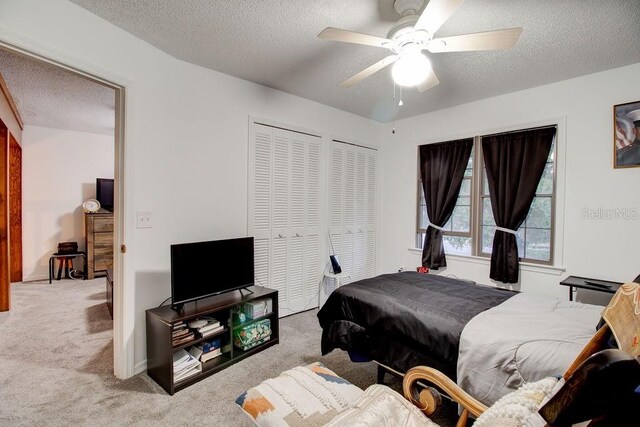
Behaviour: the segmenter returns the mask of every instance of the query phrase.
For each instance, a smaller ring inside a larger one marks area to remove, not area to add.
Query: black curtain
[[[509,133],[483,137],[482,147],[493,213],[497,226],[514,231],[518,229],[526,219],[546,163],[556,130],[555,128],[545,128],[513,133]],[[519,258],[516,237],[513,233],[497,230],[494,237],[491,261],[490,278],[505,283],[517,283],[519,274]]]
[[[470,156],[473,145],[473,138],[420,146],[420,170],[427,211],[430,223],[440,227],[444,226],[450,218],[456,203],[464,175]],[[422,265],[434,269],[447,266],[442,239],[442,231],[431,226],[427,227],[422,257]]]

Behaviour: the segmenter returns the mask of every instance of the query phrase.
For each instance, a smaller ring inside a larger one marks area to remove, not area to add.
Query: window
[[[459,195],[452,216],[443,228],[444,233],[443,242],[446,253],[468,255],[472,255],[472,191],[474,154],[475,150],[473,150],[466,168]],[[418,225],[416,241],[416,246],[422,248],[426,233],[426,229],[429,224],[428,217],[426,210],[426,201],[424,195],[420,173],[420,169],[418,167]]]
[[[458,199],[451,218],[443,228],[443,244],[447,254],[490,257],[496,228],[491,205],[486,174],[480,149],[482,137],[475,137],[474,146],[465,174]],[[553,264],[553,235],[555,183],[555,157],[556,141],[553,142],[541,180],[537,188],[535,197],[526,220],[518,230],[516,236],[520,261],[547,264]],[[418,201],[416,247],[422,248],[428,224],[428,219],[419,168],[418,169]]]

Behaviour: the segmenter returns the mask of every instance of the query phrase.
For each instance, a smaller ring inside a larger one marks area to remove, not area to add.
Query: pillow
[[[502,397],[477,418],[473,425],[475,427],[489,426],[502,427],[519,427],[523,426],[536,425],[537,419],[541,419],[536,411],[557,391],[559,382],[558,378],[554,377],[548,377],[541,380],[524,384],[521,388]]]
[[[315,362],[304,367],[297,367],[283,372],[276,378],[268,379],[246,391],[237,398],[236,402],[246,414],[250,416],[257,425],[266,427],[277,426],[322,426],[329,422],[338,414],[353,405],[363,392],[361,389],[345,380],[319,362]]]
[[[335,417],[325,427],[332,427],[355,426],[362,427],[376,427],[380,426],[391,427],[439,427],[421,412],[411,403],[398,393],[385,385],[376,384],[367,388],[360,398],[356,401],[352,408],[348,409]]]

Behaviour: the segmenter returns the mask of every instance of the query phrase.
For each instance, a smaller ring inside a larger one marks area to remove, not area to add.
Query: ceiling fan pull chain
[[[393,81],[393,109],[392,128],[392,134],[395,134],[395,120],[397,113],[397,105],[395,101],[396,101],[396,85],[395,81],[391,80]]]

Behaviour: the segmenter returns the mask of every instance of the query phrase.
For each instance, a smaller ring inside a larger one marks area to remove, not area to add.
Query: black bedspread
[[[454,377],[458,353],[459,338],[466,323],[477,314],[501,303],[515,294],[514,292],[436,275],[404,272],[382,275],[352,283],[335,289],[317,315],[323,331],[321,347],[323,355],[337,348],[375,360],[401,372],[421,364],[429,364]]]

